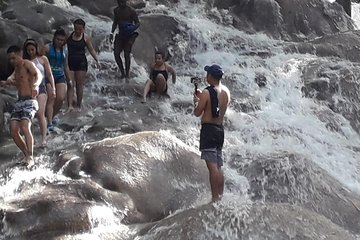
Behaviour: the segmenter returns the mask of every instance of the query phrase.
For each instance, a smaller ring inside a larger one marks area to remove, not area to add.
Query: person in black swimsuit
[[[168,76],[169,72],[172,76],[172,81],[175,85],[176,79],[176,73],[174,69],[168,64],[165,61],[165,57],[163,53],[159,51],[158,50],[155,54],[155,62],[151,65],[150,70],[150,77],[151,78],[146,81],[144,90],[143,95],[143,101],[141,102],[145,103],[147,99],[146,99],[148,94],[152,91],[156,91],[159,96],[167,94],[167,90],[168,88],[167,84]]]
[[[87,67],[88,67],[86,55],[86,48],[88,49],[91,55],[99,66],[97,55],[93,47],[90,37],[84,32],[85,28],[85,23],[82,19],[78,19],[74,21],[74,30],[67,39],[66,43],[68,48],[68,64],[70,72],[70,80],[68,83],[68,99],[69,111],[73,111],[73,103],[71,94],[73,94],[74,85],[71,80],[75,81],[76,92],[77,100],[76,107],[80,110],[83,97],[83,90],[86,77]]]
[[[135,31],[140,25],[137,13],[134,9],[126,4],[126,0],[117,0],[119,6],[114,9],[114,18],[110,36],[110,40],[112,43],[114,31],[118,28],[118,34],[116,34],[114,44],[114,56],[117,64],[121,73],[121,78],[126,78],[128,82],[131,61],[130,54],[135,40],[139,34]],[[120,55],[122,51],[124,51],[125,65],[125,71]]]

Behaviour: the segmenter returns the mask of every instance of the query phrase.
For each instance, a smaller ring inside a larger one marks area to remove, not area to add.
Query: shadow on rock
[[[141,132],[136,134],[126,135],[93,143],[86,144],[84,148],[84,171],[103,187],[110,190],[120,192],[127,193],[135,203],[136,208],[150,220],[157,220],[162,218],[172,212],[182,208],[191,206],[197,198],[199,193],[204,191],[208,191],[208,172],[205,165],[194,151],[179,140],[169,134],[161,132]]]

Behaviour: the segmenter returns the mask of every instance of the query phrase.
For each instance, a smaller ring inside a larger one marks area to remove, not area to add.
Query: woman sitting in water
[[[42,74],[43,78],[42,82],[39,87],[39,92],[37,98],[39,109],[37,113],[37,117],[39,122],[42,141],[41,146],[45,147],[47,143],[46,144],[47,127],[45,115],[45,111],[48,96],[53,102],[56,96],[56,92],[54,80],[49,62],[47,56],[41,56],[38,51],[38,46],[37,42],[33,39],[28,39],[24,42],[23,51],[23,58],[32,61]],[[48,123],[51,123],[52,119],[52,116],[47,115]],[[49,83],[48,89],[46,88],[45,77],[48,79]]]
[[[156,91],[159,96],[168,94],[167,93],[168,86],[167,83],[169,72],[172,76],[172,81],[175,85],[176,79],[176,73],[174,69],[168,64],[165,61],[165,57],[163,53],[159,51],[158,51],[156,52],[155,53],[155,62],[151,65],[150,70],[150,77],[151,78],[146,81],[143,95],[143,101],[141,102],[145,103],[146,102],[146,98],[150,91],[154,92]]]

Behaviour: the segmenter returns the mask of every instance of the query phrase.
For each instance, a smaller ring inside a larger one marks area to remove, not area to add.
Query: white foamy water
[[[346,186],[360,194],[359,153],[354,151],[350,146],[357,147],[360,143],[360,139],[358,135],[351,127],[348,121],[339,114],[337,121],[347,135],[330,131],[326,128],[326,124],[320,121],[315,112],[321,112],[323,107],[312,99],[302,97],[301,88],[303,84],[301,78],[301,66],[310,61],[315,56],[292,54],[283,54],[277,46],[280,42],[275,41],[263,35],[247,35],[231,27],[213,23],[204,14],[203,10],[183,0],[177,8],[171,9],[169,14],[179,20],[180,24],[189,28],[188,32],[203,43],[196,49],[192,49],[194,58],[199,64],[195,67],[186,66],[189,70],[187,74],[205,76],[203,69],[205,65],[217,63],[223,66],[226,77],[237,82],[238,88],[246,92],[253,98],[258,100],[261,110],[247,113],[243,113],[236,109],[229,109],[227,116],[236,130],[226,132],[226,140],[225,151],[230,158],[231,153],[243,155],[248,154],[268,154],[286,151],[302,155],[315,162]],[[173,114],[190,139],[183,139],[188,143],[197,144],[199,120],[191,115],[185,115],[169,110],[165,114]],[[188,99],[190,102],[193,89],[186,77],[180,76],[177,85],[170,88],[170,93],[180,100]],[[259,50],[269,50],[275,55],[265,59],[241,55],[241,51],[245,52],[255,47]],[[268,81],[267,87],[261,90],[253,80],[257,72],[264,74]],[[238,43],[229,43],[227,39],[232,39],[237,36],[244,40],[244,49],[239,50]],[[187,42],[178,42],[186,48]],[[233,101],[237,101],[237,96],[233,96]],[[184,16],[179,14],[184,12]],[[221,13],[218,17],[222,18]]]
[[[352,18],[354,22],[357,27],[358,30],[360,27],[360,3],[352,3]]]

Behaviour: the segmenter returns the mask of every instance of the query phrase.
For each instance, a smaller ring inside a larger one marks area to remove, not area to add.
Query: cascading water
[[[250,161],[259,156],[267,156],[286,152],[302,156],[314,162],[355,194],[360,194],[360,152],[356,150],[360,143],[360,136],[350,125],[349,121],[337,114],[332,120],[341,127],[341,131],[331,131],[318,115],[327,108],[320,102],[311,98],[304,98],[302,90],[304,83],[302,77],[303,67],[319,57],[303,54],[287,54],[282,50],[284,42],[271,39],[263,34],[250,35],[235,29],[227,24],[231,20],[226,11],[210,10],[217,20],[216,24],[209,16],[200,3],[194,4],[187,1],[180,1],[175,9],[147,2],[146,15],[165,12],[178,21],[182,32],[176,36],[177,44],[169,48],[172,55],[170,63],[178,71],[178,79],[176,85],[170,84],[169,91],[171,99],[158,104],[162,122],[176,123],[176,125],[166,124],[161,128],[166,136],[176,137],[197,152],[199,133],[199,120],[187,111],[177,109],[172,104],[176,102],[191,102],[193,89],[189,76],[205,76],[203,69],[205,65],[217,63],[223,66],[225,73],[224,85],[231,86],[232,102],[227,114],[225,148],[225,166],[226,188],[222,205],[235,208],[225,213],[224,221],[229,218],[234,220],[229,226],[241,226],[243,217],[249,215],[248,204],[252,203],[246,193],[250,183],[232,167],[233,157],[238,156],[245,161]],[[73,180],[62,175],[61,171],[55,173],[49,170],[52,157],[45,153],[36,159],[40,164],[31,170],[6,169],[0,179],[0,208],[12,209],[13,213],[24,211],[9,202],[24,199],[35,193],[41,193],[47,183],[71,184]],[[89,207],[88,216],[90,227],[82,234],[63,236],[63,239],[157,239],[153,237],[168,229],[175,228],[176,224],[158,227],[150,236],[136,236],[139,226],[126,225],[121,222],[122,216],[128,214],[118,210],[108,202]],[[96,80],[88,84],[85,106],[90,109],[88,115],[96,115],[103,111],[102,107],[115,104],[121,100],[131,105],[139,99],[122,96],[104,96],[97,93],[104,86],[118,83],[115,74],[90,67],[90,75]],[[85,18],[93,34],[109,32],[111,25],[110,19],[94,18],[78,9],[73,10],[67,1],[57,0],[56,4],[71,11],[76,11]],[[90,140],[85,136],[86,128],[81,131],[54,136],[51,146],[60,150],[77,142],[85,143]],[[238,233],[231,227],[223,229],[218,226],[206,226],[220,239],[236,239]],[[141,85],[147,78],[146,67],[132,59],[132,67],[137,76],[130,80]],[[107,42],[103,41],[100,56],[100,61],[116,66]],[[4,220],[0,239],[15,239],[21,230],[8,226]],[[200,192],[197,200],[192,206],[196,208],[210,202],[209,192]],[[266,87],[259,87],[254,78],[260,75],[266,77]],[[357,22],[358,4],[353,4],[353,11]],[[187,209],[181,209],[170,215],[185,214]],[[94,105],[95,99],[104,102],[104,106]],[[218,212],[206,216],[210,219],[216,219]],[[337,63],[341,65],[352,65],[345,60]],[[143,120],[140,117],[132,120],[141,124]],[[199,235],[199,239],[206,239],[205,235]],[[86,101],[91,99],[92,103],[87,105]]]

